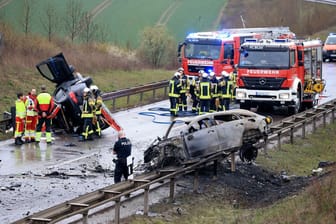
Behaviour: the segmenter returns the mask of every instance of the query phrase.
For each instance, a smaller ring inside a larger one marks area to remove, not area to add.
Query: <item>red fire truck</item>
[[[242,43],[244,43],[245,39],[258,38],[280,38],[284,36],[289,37],[296,36],[289,29],[288,27],[266,27],[262,28],[248,28],[226,29],[220,31],[191,33],[185,38],[184,42],[179,44],[178,53],[179,60],[187,76],[196,76],[200,70],[208,72],[213,71],[216,75],[220,75],[222,71],[232,72],[234,68],[234,65],[238,64],[239,58],[239,50]]]
[[[249,109],[256,106],[261,107],[279,106],[288,108],[288,113],[293,114],[297,113],[302,109],[314,107],[318,102],[319,96],[325,88],[325,82],[322,78],[322,42],[319,40],[306,40],[290,39],[259,39],[247,40],[241,46],[238,67],[238,71],[236,95],[236,101],[240,104],[240,108]]]

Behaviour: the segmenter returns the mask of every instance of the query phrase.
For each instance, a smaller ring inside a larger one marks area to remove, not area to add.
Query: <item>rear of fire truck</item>
[[[283,107],[287,108],[289,114],[294,114],[305,108],[310,108],[317,105],[320,93],[323,91],[325,84],[322,78],[322,44],[320,40],[312,40],[308,41],[293,39],[271,39],[257,40],[248,40],[241,46],[238,67],[238,73],[236,95],[236,101],[240,104],[240,108],[247,109],[253,107],[274,109],[274,106]]]

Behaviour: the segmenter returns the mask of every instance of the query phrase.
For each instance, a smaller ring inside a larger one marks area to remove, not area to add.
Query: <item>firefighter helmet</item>
[[[179,67],[177,71],[180,72],[184,72],[184,70],[181,66],[180,69]]]
[[[210,72],[210,76],[212,77],[216,75],[215,74],[214,72]]]
[[[98,89],[99,88],[95,85],[91,85],[90,88],[92,91],[97,91]]]
[[[207,78],[208,76],[209,75],[205,72],[203,72],[202,75],[203,78]]]
[[[174,76],[179,78],[181,74],[178,72],[177,71],[174,75]]]
[[[229,77],[229,73],[225,71],[222,71],[221,75],[222,73],[222,76],[227,77]]]
[[[85,93],[89,93],[90,92],[90,88],[86,87],[85,87],[83,91]]]

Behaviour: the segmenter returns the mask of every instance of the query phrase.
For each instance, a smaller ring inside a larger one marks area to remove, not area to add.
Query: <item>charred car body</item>
[[[269,117],[265,117],[246,110],[239,109],[212,113],[193,117],[177,118],[172,122],[163,138],[156,139],[144,153],[144,161],[150,169],[160,168],[171,165],[180,165],[193,160],[202,158],[221,151],[229,154],[239,150],[239,154],[242,161],[253,161],[257,156],[259,148],[263,147],[268,134],[270,130],[269,125],[273,120]]]
[[[53,93],[53,95],[56,106],[54,110],[53,127],[55,129],[60,129],[64,130],[68,133],[75,133],[80,134],[82,131],[83,122],[81,118],[81,107],[83,103],[83,90],[87,87],[89,88],[93,83],[92,79],[88,77],[83,78],[80,74],[75,75],[72,68],[69,66],[62,53],[43,61],[35,66],[43,77],[56,84],[56,88]],[[118,131],[122,128],[114,121],[108,108],[103,103],[102,108],[102,115],[98,121],[102,130],[110,126]]]

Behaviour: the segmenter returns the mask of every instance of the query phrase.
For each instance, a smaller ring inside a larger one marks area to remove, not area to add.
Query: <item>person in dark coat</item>
[[[113,148],[113,152],[117,157],[117,159],[113,161],[116,163],[114,174],[114,182],[117,183],[121,182],[121,177],[123,176],[125,180],[127,180],[129,175],[127,163],[127,157],[131,155],[131,150],[132,146],[131,142],[127,137],[126,139],[125,132],[121,130],[118,134],[118,139],[115,143]]]

